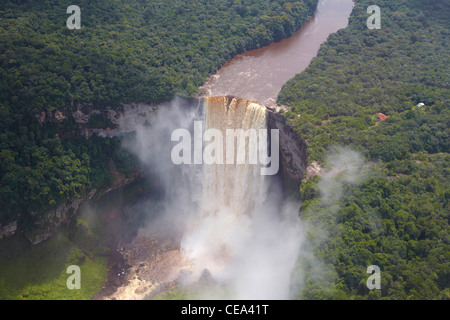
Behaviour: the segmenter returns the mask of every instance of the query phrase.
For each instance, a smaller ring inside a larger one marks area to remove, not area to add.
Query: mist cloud
[[[321,174],[318,184],[319,192],[319,196],[318,201],[308,207],[308,217],[302,220],[302,226],[306,229],[309,236],[302,241],[299,253],[298,261],[294,273],[294,278],[293,291],[298,297],[306,287],[306,276],[309,283],[314,282],[320,283],[321,286],[328,285],[331,290],[337,280],[337,274],[333,265],[327,265],[322,257],[318,256],[314,250],[324,245],[330,236],[330,231],[335,234],[339,234],[339,228],[335,223],[340,206],[340,201],[344,194],[345,186],[350,185],[356,186],[364,182],[371,174],[370,166],[360,153],[348,147],[335,147],[327,156],[324,169]],[[301,217],[306,212],[300,212]]]

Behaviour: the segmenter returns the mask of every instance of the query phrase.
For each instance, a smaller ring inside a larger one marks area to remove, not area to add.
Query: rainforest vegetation
[[[450,299],[450,291],[449,176],[450,93],[449,88],[449,3],[444,1],[397,1],[385,0],[371,1],[361,0],[356,4],[348,27],[331,35],[307,70],[288,82],[279,95],[278,102],[291,107],[285,116],[300,138],[307,142],[308,163],[316,162],[326,167],[332,167],[334,163],[327,163],[327,154],[339,145],[359,151],[373,168],[371,175],[358,185],[342,182],[344,190],[339,200],[332,202],[322,201],[319,176],[303,181],[299,191],[303,201],[300,216],[311,224],[310,239],[321,268],[311,259],[302,259],[298,267],[307,270],[306,288],[299,293],[299,297],[309,299]],[[378,265],[381,270],[381,290],[368,290],[365,280],[371,275],[365,272],[369,265]],[[378,5],[381,9],[381,29],[369,30],[365,24],[369,15],[366,10],[369,5]]]

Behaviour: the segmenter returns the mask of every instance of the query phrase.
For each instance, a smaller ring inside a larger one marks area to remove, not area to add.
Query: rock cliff
[[[270,110],[268,119],[269,125],[269,129],[279,129],[280,145],[280,156],[283,169],[292,181],[301,181],[305,176],[307,168],[306,149],[306,143],[297,136],[293,129],[286,124],[286,119],[281,115]]]

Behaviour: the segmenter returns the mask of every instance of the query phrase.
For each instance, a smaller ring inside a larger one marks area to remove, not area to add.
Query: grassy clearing
[[[31,246],[18,237],[4,241],[0,245],[1,258],[0,263],[0,299],[5,300],[88,300],[105,285],[105,279],[107,272],[107,256],[96,254],[84,247],[79,246],[70,240],[68,236],[68,230],[63,230],[56,236],[36,246]],[[69,265],[79,265],[81,272],[81,289],[68,290],[66,283],[68,278],[71,274],[66,273]]]

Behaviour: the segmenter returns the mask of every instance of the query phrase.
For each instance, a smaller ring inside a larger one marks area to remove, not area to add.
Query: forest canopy
[[[306,272],[306,287],[297,295],[306,299],[450,299],[450,291],[449,180],[450,91],[448,77],[450,73],[448,1],[399,1],[385,0],[371,1],[361,0],[355,5],[348,28],[331,35],[307,69],[284,85],[277,102],[291,107],[285,116],[300,138],[307,143],[308,164],[316,162],[329,169],[335,164],[327,160],[330,153],[339,146],[358,151],[372,168],[372,174],[358,185],[342,182],[343,191],[339,199],[331,203],[324,202],[320,178],[316,177],[303,181],[299,191],[302,199],[301,217],[311,225],[310,236],[314,254],[320,263],[311,259],[302,259],[298,267]],[[366,271],[371,264],[381,268],[381,290],[368,290],[365,280],[370,276]],[[371,5],[378,5],[381,10],[381,29],[368,30],[366,23],[369,16],[365,10]]]
[[[1,100],[4,107],[36,113],[48,108],[58,108],[85,103],[120,105],[120,103],[142,101],[152,102],[170,99],[176,94],[192,95],[208,76],[229,59],[238,53],[265,45],[293,34],[312,13],[318,0],[297,1],[292,3],[282,0],[269,1],[261,0],[202,0],[190,1],[174,0],[160,1],[150,0],[90,1],[84,0],[76,2],[81,10],[81,30],[69,30],[65,24],[70,15],[65,12],[72,1],[41,0],[37,1],[2,1],[0,8],[2,18],[0,24]]]

